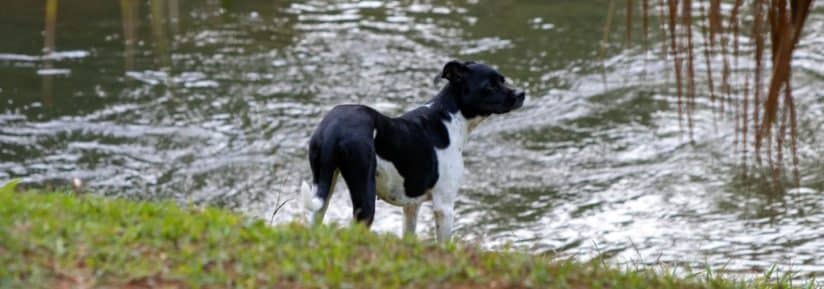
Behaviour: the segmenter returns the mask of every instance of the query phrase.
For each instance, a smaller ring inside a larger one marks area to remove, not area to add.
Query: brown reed
[[[723,116],[728,103],[732,106],[735,131],[733,146],[736,151],[740,142],[742,165],[747,166],[748,146],[752,145],[755,165],[762,165],[762,157],[766,158],[768,168],[776,184],[780,183],[785,157],[785,151],[789,145],[793,179],[796,187],[800,181],[798,169],[799,161],[797,149],[798,135],[796,110],[791,87],[791,58],[813,1],[809,0],[729,0],[734,3],[728,13],[722,10],[722,0],[703,0],[700,4],[699,15],[707,77],[706,85],[713,109],[718,106]],[[682,128],[685,117],[691,140],[693,124],[692,116],[696,107],[695,56],[693,38],[693,0],[659,0],[657,4],[658,24],[661,35],[668,43],[661,46],[665,56],[670,54],[675,78],[679,124]],[[746,55],[752,57],[756,67],[743,75],[743,83],[733,84],[733,73],[740,73],[738,59],[743,56],[740,44],[743,6],[751,8],[747,11],[753,21],[747,23],[753,42],[751,52]],[[639,1],[641,6],[643,52],[648,50],[649,0]],[[625,42],[632,41],[633,1],[627,0]],[[720,90],[717,94],[712,59],[717,53],[721,54],[722,62]],[[764,62],[767,47],[770,53],[769,63]],[[608,27],[605,31],[604,41],[608,32]]]

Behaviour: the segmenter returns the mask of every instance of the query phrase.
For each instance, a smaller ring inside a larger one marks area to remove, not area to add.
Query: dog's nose
[[[509,109],[512,110],[517,109],[523,106],[523,105],[525,98],[525,92],[523,91],[516,91],[514,94],[514,99],[513,106]]]

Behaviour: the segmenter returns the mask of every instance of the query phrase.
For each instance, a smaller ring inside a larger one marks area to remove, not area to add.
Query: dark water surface
[[[766,271],[772,264],[824,278],[824,114],[824,13],[820,6],[811,15],[794,62],[800,129],[801,187],[783,192],[767,189],[762,179],[742,179],[741,154],[731,146],[735,137],[731,117],[711,112],[713,104],[700,95],[694,119],[694,143],[679,125],[670,63],[662,60],[658,44],[645,56],[639,44],[622,50],[622,30],[613,33],[603,76],[598,52],[608,1],[364,1],[360,2],[159,0],[143,1],[59,1],[53,33],[47,32],[46,1],[11,0],[0,11],[0,179],[21,178],[30,186],[61,186],[80,178],[92,193],[147,199],[172,198],[183,202],[208,203],[268,219],[278,202],[296,199],[298,182],[309,179],[305,145],[313,127],[332,105],[355,102],[372,105],[392,115],[424,103],[438,89],[431,80],[448,59],[473,59],[493,64],[529,94],[522,111],[486,120],[473,134],[466,149],[467,175],[457,207],[457,238],[495,248],[507,243],[532,252],[555,252],[587,259],[601,254],[619,262],[680,264],[743,273]],[[379,203],[376,230],[400,233],[402,209]],[[351,209],[344,186],[339,186],[327,220],[348,223]],[[276,222],[290,221],[299,214],[299,202],[289,201],[275,217]],[[431,210],[422,210],[422,237],[432,238]],[[697,63],[700,86],[706,78],[702,57]],[[742,57],[738,68],[745,72],[754,65]],[[744,82],[742,73],[732,80],[739,85]],[[713,58],[713,66],[720,67],[721,58]]]

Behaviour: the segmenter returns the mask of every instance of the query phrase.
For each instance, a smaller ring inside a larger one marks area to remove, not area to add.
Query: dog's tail
[[[334,189],[337,172],[336,145],[336,141],[323,142],[319,136],[323,133],[316,131],[310,140],[308,156],[312,173],[312,185],[305,182],[302,183],[301,188],[302,202],[307,212],[311,215],[312,223],[316,225],[321,223],[327,207],[331,193]]]
[[[324,199],[316,195],[314,191],[312,186],[305,181],[303,181],[301,185],[300,193],[302,197],[304,206],[305,209],[311,212],[317,212],[323,207]]]

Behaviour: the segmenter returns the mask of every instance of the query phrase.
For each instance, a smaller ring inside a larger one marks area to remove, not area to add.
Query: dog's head
[[[470,118],[478,116],[484,117],[494,114],[503,114],[522,107],[525,97],[525,92],[513,88],[508,85],[504,76],[494,69],[484,64],[469,62],[450,61],[444,67],[440,77],[448,80],[459,109],[465,117]]]

